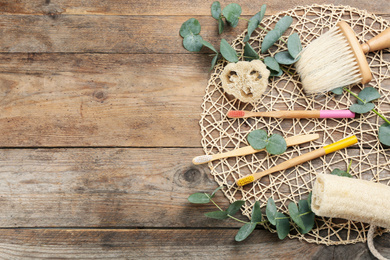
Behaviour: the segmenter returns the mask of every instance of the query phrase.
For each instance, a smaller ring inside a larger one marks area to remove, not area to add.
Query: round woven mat
[[[321,95],[305,96],[297,74],[293,65],[287,67],[291,74],[285,73],[280,77],[270,78],[269,86],[259,102],[252,104],[244,103],[225,93],[222,88],[219,76],[227,62],[221,60],[214,69],[208,84],[202,105],[203,110],[200,121],[203,149],[206,154],[213,154],[225,152],[247,145],[246,137],[249,132],[258,129],[263,129],[270,133],[278,133],[286,137],[304,134],[318,133],[321,137],[316,141],[289,148],[283,155],[271,156],[263,152],[248,156],[228,158],[209,163],[211,173],[219,185],[225,185],[224,193],[231,203],[241,199],[246,201],[243,214],[249,217],[255,201],[259,201],[263,210],[270,196],[274,199],[279,211],[288,213],[287,207],[290,202],[297,202],[301,199],[306,199],[313,186],[317,173],[329,173],[337,167],[345,171],[352,159],[351,173],[354,177],[390,185],[390,149],[382,146],[377,139],[378,128],[384,121],[372,112],[360,115],[353,119],[284,119],[264,118],[230,119],[225,116],[228,111],[239,109],[256,111],[346,109],[356,100],[346,92],[339,96],[329,93]],[[286,41],[290,33],[297,32],[300,36],[303,48],[341,20],[345,20],[354,30],[361,43],[389,27],[389,22],[367,12],[346,6],[320,5],[297,7],[262,20],[261,26],[270,31],[281,17],[288,15],[294,19],[292,25],[282,38]],[[301,235],[294,224],[288,237],[302,239],[309,242],[329,245],[346,244],[366,241],[366,237],[369,225],[345,220],[316,217],[315,227],[307,234]],[[358,144],[281,172],[274,173],[242,188],[236,186],[235,181],[242,177],[256,172],[263,171],[284,161],[352,135],[358,136]],[[390,119],[390,58],[389,49],[368,54],[368,61],[373,73],[373,80],[367,85],[377,88],[382,96],[376,103],[377,110]],[[253,33],[249,42],[258,53],[266,32],[259,29]],[[266,55],[260,54],[261,58],[286,50],[286,44],[280,40]],[[238,53],[243,53],[243,40],[246,30],[231,43]],[[363,86],[358,85],[351,87],[356,94]],[[275,232],[272,226],[265,225],[271,232]],[[389,231],[379,229],[378,234]]]

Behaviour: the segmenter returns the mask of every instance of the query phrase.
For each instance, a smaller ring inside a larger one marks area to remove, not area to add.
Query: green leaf
[[[256,201],[254,205],[253,206],[251,218],[251,222],[254,223],[261,222],[262,220],[262,215],[260,207],[260,205],[259,201]]]
[[[249,133],[247,137],[248,142],[252,147],[254,149],[259,150],[264,149],[267,143],[267,135],[266,131],[259,129],[257,130],[255,130]]]
[[[256,223],[254,223],[250,222],[243,225],[239,230],[235,237],[235,240],[238,242],[245,240],[248,236],[252,233],[256,226]]]
[[[299,214],[305,228],[300,228],[299,231],[300,233],[305,234],[309,232],[314,227],[315,221],[315,214],[311,211],[310,206],[307,200],[301,200],[298,202],[299,210]]]
[[[198,20],[194,18],[191,18],[182,24],[182,25],[179,32],[180,34],[183,38],[190,34],[197,35],[200,33],[201,28],[200,24]]]
[[[250,61],[250,60],[259,59],[259,55],[257,53],[248,42],[247,42],[244,47],[244,56],[245,60]]]
[[[375,105],[372,103],[368,103],[364,104],[354,104],[349,107],[349,110],[355,113],[359,113],[360,114],[368,112],[373,109],[374,109]]]
[[[308,204],[310,211],[311,209],[311,204],[312,196],[312,192],[310,192],[307,199]]]
[[[232,63],[238,62],[238,59],[237,54],[233,47],[230,46],[228,42],[224,39],[222,39],[220,45],[220,51],[223,57],[230,62],[234,62]]]
[[[224,186],[220,186],[214,190],[210,196],[210,198],[213,198],[218,190],[222,189]]]
[[[271,70],[270,73],[270,77],[275,76],[281,76],[283,73],[283,71],[280,67],[279,71],[275,71]]]
[[[270,197],[268,200],[266,208],[266,215],[268,220],[272,225],[276,225],[276,219],[275,219],[277,214],[277,210],[276,205],[273,199]]]
[[[286,65],[290,65],[294,63],[299,60],[299,56],[297,59],[295,59],[290,55],[288,51],[284,51],[282,52],[276,53],[274,57],[276,61],[280,64]]]
[[[201,204],[209,203],[210,201],[210,200],[207,194],[203,193],[194,193],[188,197],[188,201],[192,203]]]
[[[285,152],[287,148],[287,146],[286,142],[284,138],[278,134],[272,134],[268,139],[268,141],[266,145],[266,150],[271,154],[281,154]]]
[[[219,34],[223,34],[222,33],[224,29],[224,22],[221,16],[218,20],[218,26]]]
[[[340,88],[336,88],[330,91],[337,95],[341,95],[343,92],[343,87],[338,87]]]
[[[387,146],[390,146],[390,124],[386,123],[385,123],[381,125],[379,129],[379,133],[378,136],[381,143]]]
[[[264,39],[261,46],[261,53],[265,53],[280,37],[280,32],[276,30],[272,30],[268,32],[264,38]]]
[[[294,203],[289,203],[288,207],[290,216],[295,223],[302,229],[305,229],[305,226],[300,216],[300,214],[297,205]]]
[[[205,46],[213,51],[218,54],[218,52],[211,43],[208,42],[202,39],[201,43]]]
[[[286,217],[283,213],[277,212],[276,215],[275,219],[276,223],[276,228],[279,239],[283,240],[288,234],[290,230],[290,225],[288,217]]]
[[[210,72],[213,68],[214,68],[217,62],[218,58],[219,55],[217,53],[213,58],[211,64]]]
[[[222,12],[225,18],[232,27],[236,27],[238,23],[239,19],[240,16],[242,11],[240,5],[239,5],[235,3],[231,3],[224,8]]]
[[[358,101],[359,104],[365,104],[369,102],[377,99],[381,97],[381,96],[377,90],[375,88],[371,87],[365,87],[358,95],[358,97],[365,101],[364,103],[359,100]]]
[[[279,20],[276,25],[274,29],[267,33],[262,43],[261,49],[261,53],[265,53],[283,34],[288,28],[291,24],[293,20],[292,21],[292,17],[288,16],[285,16]]]
[[[266,6],[267,5],[263,4],[260,11],[257,13],[251,18],[250,19],[248,23],[247,35],[245,37],[243,41],[246,42],[250,39],[250,37],[254,31],[258,26],[262,20],[264,16],[266,10]]]
[[[337,168],[335,169],[330,173],[333,175],[335,175],[345,177],[351,177],[353,176],[345,171],[341,170]]]
[[[287,44],[289,54],[295,59],[299,55],[302,50],[302,47],[300,39],[298,34],[296,33],[294,33],[289,36]]]
[[[187,50],[192,52],[196,52],[200,51],[203,45],[202,42],[203,38],[199,35],[190,34],[186,36],[185,36],[183,40],[183,45]]]
[[[231,216],[232,216],[237,213],[242,206],[243,205],[245,204],[245,201],[241,200],[238,200],[229,205],[228,209],[227,210],[227,214]]]
[[[280,32],[280,36],[284,35],[283,34],[289,27],[292,23],[293,21],[292,17],[288,16],[284,16],[284,17],[280,19],[277,23],[274,28],[274,30],[278,30]]]
[[[278,72],[280,71],[280,67],[277,61],[272,57],[269,56],[264,59],[264,64],[271,70]]]
[[[219,20],[219,19],[221,16],[221,6],[219,1],[214,1],[211,6],[211,14],[213,18]]]
[[[210,218],[217,219],[227,219],[228,217],[228,215],[226,211],[212,211],[214,212],[210,212],[204,213],[205,216]]]

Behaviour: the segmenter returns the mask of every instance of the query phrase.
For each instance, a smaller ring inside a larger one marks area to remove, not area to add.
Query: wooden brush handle
[[[366,53],[374,51],[381,50],[386,48],[390,48],[390,28],[388,28],[381,33],[377,35],[373,38],[369,40],[365,43],[361,45],[362,48],[364,53]]]
[[[294,166],[301,164],[305,162],[322,156],[326,154],[325,148],[321,148],[302,155],[286,161],[265,171],[256,173],[253,174],[254,179],[256,180],[261,178],[269,174],[279,171],[285,170]]]

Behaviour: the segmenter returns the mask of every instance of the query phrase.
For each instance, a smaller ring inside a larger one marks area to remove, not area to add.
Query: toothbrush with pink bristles
[[[227,117],[232,118],[238,118],[259,117],[263,117],[286,118],[354,118],[356,114],[348,110],[305,110],[277,111],[261,112],[257,112],[238,110],[232,110],[227,113]]]

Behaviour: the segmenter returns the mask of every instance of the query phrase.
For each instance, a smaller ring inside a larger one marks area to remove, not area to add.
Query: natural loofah
[[[378,128],[384,121],[372,112],[357,116],[353,119],[291,119],[261,118],[232,119],[225,116],[230,110],[265,111],[292,110],[322,110],[346,109],[357,100],[346,92],[339,96],[329,93],[317,96],[305,96],[299,77],[293,65],[283,67],[290,72],[278,77],[270,78],[268,87],[258,101],[253,103],[244,103],[227,95],[222,86],[220,75],[228,63],[222,60],[218,63],[210,77],[202,105],[200,124],[204,153],[210,155],[225,152],[248,145],[246,138],[249,132],[258,129],[263,129],[270,133],[278,133],[286,137],[297,135],[318,133],[319,139],[310,143],[289,148],[284,154],[270,156],[265,153],[216,160],[209,163],[211,173],[218,184],[227,186],[222,190],[230,202],[245,200],[243,214],[250,218],[253,205],[258,200],[263,210],[269,198],[273,197],[280,212],[288,213],[288,204],[307,198],[312,189],[317,174],[324,173],[328,174],[336,168],[346,170],[352,160],[350,173],[356,178],[390,185],[390,149],[381,145],[378,139]],[[286,43],[289,35],[295,32],[300,36],[303,48],[334,26],[339,20],[345,20],[355,32],[360,43],[371,38],[390,26],[389,22],[379,17],[357,9],[346,6],[322,5],[300,7],[276,14],[262,21],[260,25],[267,30],[272,30],[281,17],[288,15],[293,18],[293,23],[281,38],[286,42],[279,41],[265,54],[260,54],[260,46],[267,32],[258,28],[248,41],[262,59],[288,49]],[[354,221],[321,217],[317,217],[313,230],[304,235],[298,233],[295,225],[288,236],[313,243],[330,245],[347,244],[366,241],[369,224]],[[355,148],[345,149],[265,177],[260,180],[242,187],[237,187],[236,180],[253,173],[263,171],[289,159],[342,139],[351,135],[356,135],[359,141]],[[368,54],[367,59],[374,78],[367,86],[375,87],[382,96],[374,103],[378,111],[390,119],[390,71],[389,50],[384,50]],[[243,56],[245,31],[232,42],[233,48],[241,55],[240,60],[244,60]],[[359,84],[351,88],[356,94],[364,87]],[[269,224],[264,227],[275,233],[275,228]],[[375,235],[380,234],[387,230],[377,229]]]
[[[250,62],[246,61],[240,61],[236,63],[230,63],[226,65],[220,76],[222,83],[222,87],[227,93],[232,95],[240,100],[244,102],[254,102],[258,101],[261,96],[265,91],[267,87],[268,83],[268,79],[270,72],[262,61],[258,60],[254,60]]]

